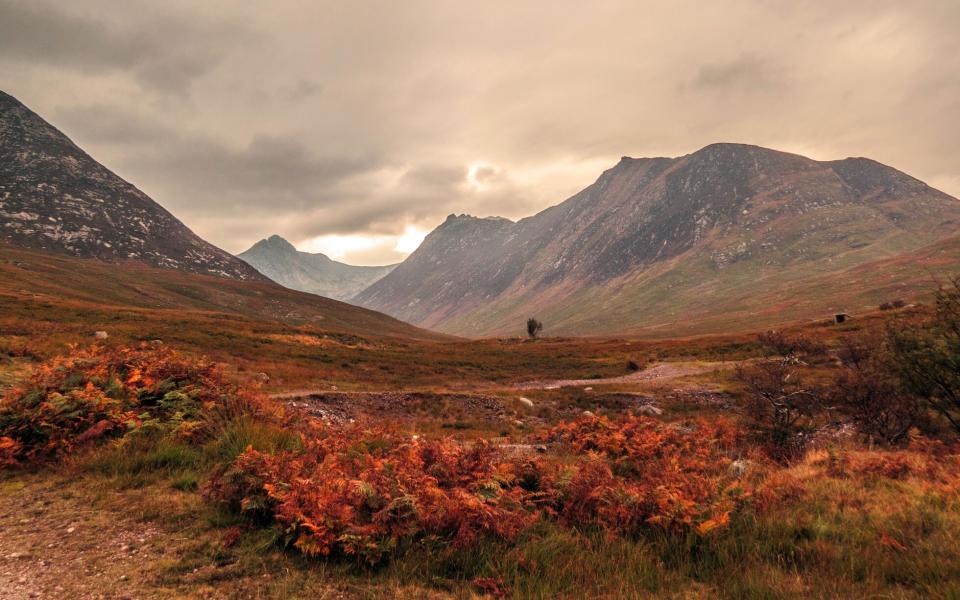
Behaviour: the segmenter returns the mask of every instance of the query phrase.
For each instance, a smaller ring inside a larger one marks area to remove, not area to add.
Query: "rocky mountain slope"
[[[108,261],[142,261],[156,266],[237,279],[264,279],[257,271],[244,262],[203,240],[157,203],[90,157],[62,133],[10,95],[0,91],[0,240],[15,246],[49,250]]]
[[[515,223],[505,219],[450,215],[404,263],[356,297],[358,303],[425,327],[463,335],[522,334],[527,316],[544,320],[546,334],[700,333],[825,315],[834,310],[855,310],[932,286],[930,272],[945,273],[960,264],[956,235],[960,229],[960,202],[899,171],[863,157],[822,162],[787,153],[742,144],[714,144],[679,158],[624,158],[589,187],[562,203]]]
[[[270,279],[286,287],[335,299],[347,301],[364,289],[390,272],[397,265],[381,266],[355,266],[337,262],[320,253],[309,253],[299,251],[285,239],[276,234],[269,238],[261,240],[249,249],[238,256]]]

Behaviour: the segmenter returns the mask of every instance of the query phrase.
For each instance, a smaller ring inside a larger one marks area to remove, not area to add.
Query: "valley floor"
[[[864,446],[847,423],[824,422],[804,455],[779,465],[753,446],[711,439],[713,427],[740,423],[749,414],[737,368],[753,366],[764,353],[753,334],[670,340],[410,340],[333,336],[312,328],[260,321],[230,321],[227,327],[209,314],[185,312],[178,326],[148,311],[111,320],[108,349],[137,344],[138,329],[148,325],[151,338],[165,339],[137,352],[161,352],[173,345],[191,358],[204,353],[226,364],[225,376],[258,393],[289,414],[284,429],[235,417],[212,423],[217,432],[199,442],[183,441],[147,417],[166,436],[127,443],[116,439],[67,453],[60,461],[0,472],[0,598],[442,598],[960,598],[960,498],[955,451],[932,451],[921,445],[882,449]],[[509,539],[478,539],[464,546],[432,545],[430,534],[387,546],[386,557],[368,563],[338,549],[325,558],[291,544],[297,527],[231,510],[210,500],[224,473],[249,446],[267,457],[308,447],[294,438],[311,416],[333,433],[359,437],[343,451],[345,463],[370,461],[395,440],[426,440],[448,450],[484,447],[511,469],[536,463],[558,511],[596,511],[608,520],[590,524],[546,510]],[[87,306],[39,305],[6,299],[24,315],[42,316],[29,326],[0,316],[0,390],[12,388],[49,364],[65,340],[82,341],[92,318]],[[617,447],[636,451],[646,442],[639,434],[677,443],[677,456],[661,455],[655,443],[647,459],[657,469],[685,477],[666,481],[724,509],[711,518],[700,515],[664,529],[632,515],[647,502],[631,503],[629,493],[650,494],[669,505],[687,506],[685,497],[664,496],[630,474],[645,462],[623,462]],[[625,487],[599,504],[560,506],[577,492],[563,474],[605,466]],[[793,330],[836,349],[845,338],[885,329],[889,314],[837,326],[819,323]],[[812,380],[829,378],[837,367],[835,354],[801,367]],[[139,369],[125,381],[131,386],[145,386]],[[896,317],[910,321],[918,315],[905,310]],[[637,429],[615,429],[623,418]]]

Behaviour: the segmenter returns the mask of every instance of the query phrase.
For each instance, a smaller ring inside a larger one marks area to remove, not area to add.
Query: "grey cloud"
[[[249,32],[233,23],[206,26],[197,20],[147,14],[143,20],[119,24],[104,18],[98,18],[64,9],[62,4],[0,0],[0,55],[9,60],[33,61],[40,64],[92,72],[107,71],[128,71],[142,84],[159,91],[183,93],[193,81],[211,69],[230,44],[251,37]],[[79,3],[70,3],[74,11]]]
[[[741,90],[751,91],[772,89],[781,85],[778,74],[774,68],[767,62],[755,56],[745,55],[728,61],[716,62],[701,65],[691,83],[691,87],[695,90]]]
[[[212,140],[190,140],[171,152],[161,150],[138,159],[143,162],[152,161],[158,171],[177,173],[181,186],[193,188],[201,186],[225,193],[237,192],[243,195],[258,195],[261,199],[265,193],[274,196],[290,195],[297,200],[295,207],[310,201],[311,188],[322,185],[328,186],[352,176],[378,169],[383,165],[376,157],[366,156],[357,157],[333,155],[319,157],[311,154],[299,140],[289,137],[257,135],[245,148],[233,149]]]
[[[234,252],[274,231],[295,240],[331,233],[396,234],[409,225],[429,230],[452,212],[518,218],[559,202],[592,182],[622,156],[676,156],[718,141],[750,142],[825,159],[867,155],[960,195],[960,112],[960,36],[956,35],[960,1],[928,0],[907,4],[890,0],[807,1],[747,0],[713,3],[696,0],[607,1],[561,4],[545,0],[492,4],[479,11],[471,4],[422,0],[380,4],[275,0],[167,0],[75,0],[71,2],[0,0],[0,64],[8,90],[59,126],[93,156],[150,194],[206,238]]]
[[[283,95],[286,100],[290,102],[298,102],[304,100],[322,92],[323,86],[315,82],[306,80],[300,80],[294,85],[286,89]]]

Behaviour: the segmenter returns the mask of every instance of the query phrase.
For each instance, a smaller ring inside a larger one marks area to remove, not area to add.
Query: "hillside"
[[[288,288],[339,300],[347,301],[364,289],[390,272],[397,265],[379,266],[354,266],[335,261],[320,253],[309,253],[299,251],[285,239],[276,234],[269,238],[261,240],[238,256],[270,279]]]
[[[355,336],[392,337],[404,340],[442,340],[448,337],[417,328],[382,314],[338,301],[288,289],[268,281],[238,281],[153,267],[135,261],[113,264],[44,252],[0,246],[0,298],[9,316],[18,311],[38,313],[43,321],[73,321],[61,314],[54,318],[46,315],[47,309],[70,309],[76,318],[90,321],[91,329],[109,329],[111,318],[102,316],[114,312],[145,309],[156,312],[156,318],[176,324],[189,322],[188,315],[199,314],[227,319],[242,317],[260,322],[275,322],[280,328],[303,325],[313,326],[317,331]],[[96,323],[96,318],[105,318],[106,322]]]
[[[198,237],[181,222],[145,194],[104,167],[79,148],[66,136],[10,95],[0,91],[0,240],[20,247],[49,250],[106,261],[139,260],[156,266],[235,279],[263,280],[262,276],[247,264]]]
[[[835,310],[857,311],[893,296],[908,297],[931,286],[931,273],[946,273],[960,265],[960,243],[955,236],[960,222],[960,202],[901,172],[863,157],[823,162],[763,148],[737,144],[713,144],[682,158],[624,158],[587,188],[561,204],[514,223],[505,219],[450,215],[405,262],[355,298],[359,303],[418,325],[460,335],[479,336],[522,333],[524,320],[533,314],[544,322],[549,335],[686,334],[712,332],[817,317]]]

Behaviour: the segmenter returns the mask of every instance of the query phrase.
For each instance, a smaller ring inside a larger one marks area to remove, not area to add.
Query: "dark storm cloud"
[[[301,245],[318,236],[368,235],[381,241],[364,259],[397,257],[385,237],[434,228],[451,212],[519,218],[559,202],[589,184],[622,156],[682,155],[719,140],[753,143],[824,159],[869,155],[957,196],[960,190],[960,37],[960,2],[953,0],[866,0],[789,2],[785,0],[647,0],[490,2],[481,11],[469,3],[410,0],[403,2],[153,0],[0,0],[0,85],[53,122],[93,156],[147,192],[205,238],[234,252],[276,232]]]
[[[170,92],[183,92],[191,82],[211,69],[232,40],[238,41],[249,34],[231,25],[204,26],[190,20],[164,15],[151,17],[144,23],[114,23],[102,17],[88,16],[76,10],[82,3],[52,4],[11,0],[0,0],[0,57],[90,71],[128,71],[140,82],[155,89]]]
[[[147,154],[140,162],[152,161],[157,172],[174,172],[178,174],[178,185],[186,189],[207,188],[220,191],[228,195],[235,193],[241,196],[256,196],[263,199],[265,195],[290,197],[294,202],[289,206],[299,207],[317,198],[304,197],[317,187],[332,187],[350,177],[377,169],[382,166],[376,157],[355,157],[340,155],[314,156],[297,138],[273,136],[255,136],[247,146],[235,150],[210,140],[194,140],[175,148],[173,152],[163,151]]]
[[[82,142],[109,144],[121,147],[123,151],[117,171],[135,171],[148,181],[166,181],[167,174],[176,172],[177,176],[163,185],[190,202],[201,200],[195,210],[215,213],[224,209],[268,207],[272,210],[302,210],[306,207],[324,203],[330,191],[352,177],[378,170],[384,166],[375,156],[352,157],[336,154],[319,157],[294,136],[258,135],[241,147],[231,147],[216,139],[197,134],[180,133],[174,128],[116,107],[96,105],[64,109],[57,113],[59,124]]]

